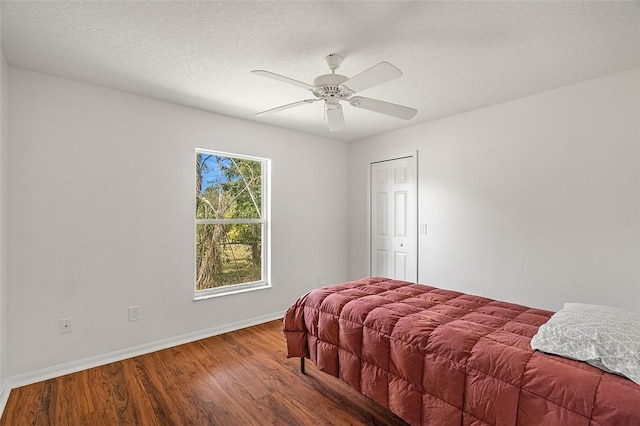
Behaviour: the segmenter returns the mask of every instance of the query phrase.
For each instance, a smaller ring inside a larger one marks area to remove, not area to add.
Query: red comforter
[[[537,329],[549,319],[551,312],[423,285],[380,278],[371,278],[314,290],[299,299],[286,313],[284,325],[288,357],[309,357],[320,370],[340,378],[356,390],[386,407],[412,425],[640,425],[640,386],[625,378],[604,372],[586,363],[532,351],[530,341]]]

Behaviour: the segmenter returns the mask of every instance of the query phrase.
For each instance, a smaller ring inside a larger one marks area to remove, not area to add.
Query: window
[[[196,271],[195,294],[196,299],[254,289],[269,287],[268,274],[268,238],[267,207],[268,203],[267,190],[269,160],[202,150],[196,150],[196,214],[195,223]]]

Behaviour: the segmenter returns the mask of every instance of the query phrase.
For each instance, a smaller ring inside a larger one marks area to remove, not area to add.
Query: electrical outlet
[[[62,334],[67,334],[72,332],[73,331],[72,326],[72,319],[73,318],[69,317],[67,318],[63,318],[59,319],[59,333]]]
[[[325,279],[324,275],[318,275],[317,278],[317,284],[319,285],[323,285],[325,281]]]
[[[132,306],[128,308],[128,316],[129,322],[136,321],[140,319],[140,307],[138,306]]]

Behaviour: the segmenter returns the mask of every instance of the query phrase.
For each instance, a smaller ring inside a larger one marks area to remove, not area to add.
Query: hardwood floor
[[[271,322],[45,381],[15,389],[11,391],[0,425],[269,425],[406,425],[403,421],[387,410],[359,394],[339,380],[318,371],[310,361],[306,363],[306,376],[299,372],[299,359],[285,359],[281,320]]]

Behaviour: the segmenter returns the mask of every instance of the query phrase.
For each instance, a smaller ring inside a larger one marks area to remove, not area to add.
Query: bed
[[[339,378],[357,391],[387,408],[411,425],[640,425],[640,386],[627,378],[606,372],[586,363],[532,350],[530,344],[539,327],[551,319],[552,312],[424,285],[382,278],[369,278],[337,285],[316,289],[299,298],[288,310],[283,321],[288,357],[300,357],[304,369],[304,358],[310,359],[319,370]]]

